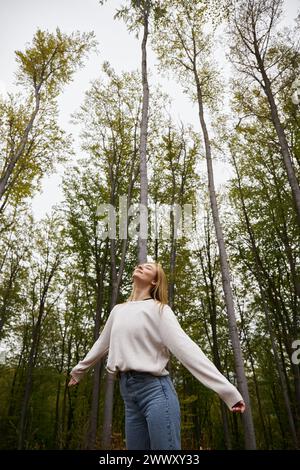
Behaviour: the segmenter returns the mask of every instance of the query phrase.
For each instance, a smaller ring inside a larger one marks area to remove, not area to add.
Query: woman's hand
[[[71,378],[68,384],[69,387],[75,385],[79,383],[71,376]]]
[[[239,412],[243,413],[245,411],[246,405],[245,407],[245,402],[242,400],[240,401],[234,405],[231,409],[232,412]]]

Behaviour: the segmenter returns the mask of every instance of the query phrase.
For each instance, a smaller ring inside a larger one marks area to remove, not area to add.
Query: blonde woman
[[[161,264],[152,261],[136,266],[133,273],[133,290],[127,301],[117,305],[112,309],[99,337],[84,359],[72,369],[69,386],[77,384],[82,378],[88,369],[97,363],[109,351],[106,370],[119,378],[120,391],[125,407],[125,424],[126,446],[128,450],[140,449],[181,450],[180,425],[180,408],[178,396],[166,366],[169,359],[169,351],[203,384],[216,392],[232,412],[244,412],[245,404],[239,391],[225,378],[191,338],[182,329],[173,311],[168,304],[167,279]]]

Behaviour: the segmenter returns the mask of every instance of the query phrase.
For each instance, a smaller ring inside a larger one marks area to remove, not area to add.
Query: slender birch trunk
[[[141,46],[142,52],[142,81],[143,91],[142,114],[140,130],[140,205],[140,234],[138,240],[138,259],[139,263],[143,263],[147,262],[147,246],[148,224],[148,189],[147,166],[147,143],[148,123],[149,101],[149,90],[147,72],[147,49],[146,49],[148,34],[148,25],[150,6],[148,0],[145,4],[143,12],[143,38]]]
[[[230,271],[226,249],[223,232],[219,216],[219,211],[216,198],[213,169],[212,162],[210,141],[204,115],[201,86],[196,67],[196,63],[194,63],[194,76],[196,84],[199,112],[199,119],[204,139],[208,178],[208,188],[214,224],[219,251],[223,289],[224,293],[229,325],[229,333],[233,349],[238,386],[246,404],[246,409],[242,416],[245,435],[245,445],[246,449],[256,449],[256,444],[255,433],[247,381],[245,373],[243,356],[238,334],[235,313],[232,289],[231,286]]]

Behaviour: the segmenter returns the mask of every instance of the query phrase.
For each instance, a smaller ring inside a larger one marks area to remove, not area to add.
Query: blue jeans
[[[127,450],[139,450],[154,449],[167,450],[172,449],[181,450],[180,423],[180,407],[176,390],[169,375],[161,376],[155,376],[147,372],[129,371],[120,371],[119,381],[120,391],[125,407],[125,424],[126,446]]]

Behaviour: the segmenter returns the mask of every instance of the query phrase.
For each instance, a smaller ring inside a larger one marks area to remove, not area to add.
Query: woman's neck
[[[132,300],[136,301],[137,300],[142,300],[146,299],[151,298],[150,292],[147,290],[138,290],[136,289],[133,296]]]

